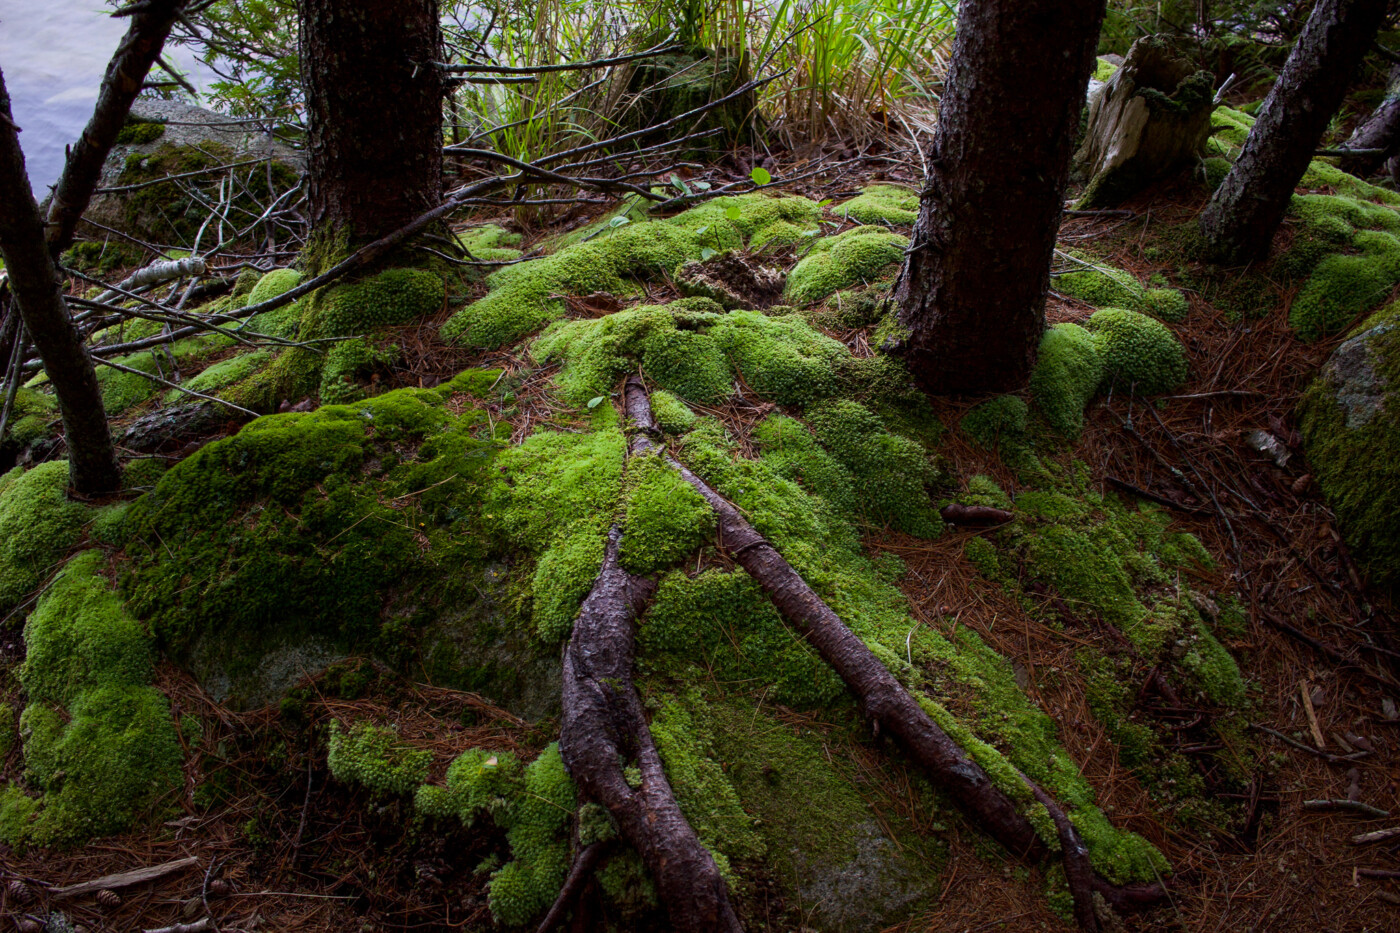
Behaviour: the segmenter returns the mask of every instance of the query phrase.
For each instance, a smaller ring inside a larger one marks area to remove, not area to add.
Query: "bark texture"
[[[1073,143],[1104,12],[1104,0],[969,0],[959,5],[955,44],[934,140],[927,153],[929,169],[909,253],[895,290],[904,334],[888,347],[903,353],[915,379],[929,392],[987,392],[1018,388],[1027,381],[1044,327],[1044,304]]]
[[[115,492],[120,486],[121,478],[92,360],[69,315],[56,266],[45,240],[44,224],[30,187],[3,76],[0,72],[0,255],[4,258],[15,306],[54,388],[69,454],[70,485],[77,494],[89,496]]]
[[[1074,160],[1088,182],[1077,208],[1086,209],[1114,206],[1154,182],[1196,162],[1209,135],[1213,108],[1213,75],[1198,68],[1165,38],[1148,37],[1135,41],[1121,67],[1090,98],[1088,124],[1084,141]]]
[[[1346,172],[1363,177],[1377,171],[1384,162],[1400,154],[1400,64],[1394,64],[1391,69],[1388,77],[1385,97],[1364,123],[1357,127],[1343,148],[1361,150],[1381,150],[1382,154],[1354,155],[1341,157],[1340,166]]]
[[[1305,172],[1326,127],[1337,110],[1363,57],[1375,38],[1386,9],[1386,0],[1318,0],[1278,79],[1270,91],[1237,160],[1199,218],[1205,257],[1217,262],[1238,265],[1265,257],[1297,184]]]
[[[729,899],[727,886],[713,860],[682,813],[665,774],[633,682],[636,620],[654,593],[655,581],[630,575],[617,562],[622,533],[615,525],[609,535],[603,566],[576,622],[563,661],[563,716],[559,750],[569,772],[586,797],[606,806],[651,873],[673,929],[687,933],[741,933],[742,928]],[[622,768],[634,761],[642,776],[638,787],[629,785]]]
[[[679,462],[667,460],[718,514],[719,546],[760,584],[780,612],[836,671],[858,700],[875,733],[891,735],[928,778],[946,791],[974,822],[1017,857],[1038,861],[1050,854],[1034,828],[1006,793],[934,722],[921,705],[766,539],[755,530],[735,507]],[[1159,901],[1166,893],[1160,885],[1115,886],[1093,873],[1086,848],[1066,816],[1049,795],[1023,775],[1027,787],[1047,808],[1055,821],[1077,917],[1087,932],[1100,929],[1096,898],[1119,910],[1137,910]],[[625,384],[626,417],[637,430],[632,441],[633,451],[654,449],[657,432],[646,388],[635,374]]]
[[[76,145],[71,150],[49,206],[46,237],[50,254],[55,257],[70,245],[77,225],[87,208],[101,175],[102,167],[124,124],[132,103],[140,92],[150,69],[160,54],[174,21],[185,4],[185,0],[149,0],[136,6],[129,28],[108,65],[93,114]]]
[[[442,201],[442,111],[444,88],[441,72],[433,63],[442,57],[438,0],[303,0],[299,3],[302,75],[308,109],[309,191],[311,221],[320,237],[348,236],[351,241],[374,239],[403,226]]]

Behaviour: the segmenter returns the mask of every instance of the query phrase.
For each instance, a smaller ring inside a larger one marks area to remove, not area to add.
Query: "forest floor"
[[[1241,829],[1211,834],[1164,830],[1142,785],[1121,762],[1088,704],[1072,655],[1083,646],[1111,652],[1120,635],[1090,619],[1073,620],[1057,631],[1033,621],[1016,601],[980,576],[963,554],[972,532],[952,529],[932,541],[871,529],[865,547],[902,557],[910,571],[900,584],[917,616],[936,628],[970,628],[1024,672],[1023,687],[1060,722],[1060,739],[1090,779],[1106,814],[1156,845],[1175,866],[1168,905],[1127,922],[1141,930],[1383,931],[1400,928],[1400,841],[1353,845],[1356,834],[1394,824],[1350,812],[1309,812],[1303,801],[1356,799],[1400,813],[1400,691],[1391,688],[1395,657],[1370,645],[1369,634],[1394,626],[1395,614],[1377,594],[1367,591],[1309,474],[1291,419],[1301,393],[1340,337],[1304,345],[1287,326],[1288,292],[1280,285],[1267,315],[1231,316],[1188,289],[1190,315],[1172,328],[1188,351],[1192,377],[1161,410],[1112,394],[1091,403],[1083,436],[1065,456],[1088,464],[1095,488],[1146,491],[1172,504],[1176,528],[1194,533],[1221,562],[1192,581],[1197,591],[1243,590],[1251,608],[1248,630],[1228,645],[1258,687],[1250,722],[1302,742],[1256,734],[1271,759],[1238,802],[1246,815]],[[286,706],[236,714],[212,702],[188,676],[167,665],[158,682],[175,709],[204,717],[225,764],[230,796],[158,827],[101,840],[73,852],[0,856],[8,875],[29,879],[29,908],[8,897],[12,913],[57,909],[88,930],[153,930],[210,917],[209,931],[440,930],[468,928],[489,918],[483,875],[471,871],[501,840],[461,831],[453,837],[405,837],[401,804],[374,805],[364,793],[329,780],[324,749],[301,724],[335,718],[397,721],[402,736],[433,743],[436,777],[456,754],[475,746],[536,751],[554,736],[552,723],[532,724],[469,694],[405,682],[364,661],[337,666],[335,691],[312,686],[290,724]],[[951,825],[940,892],[919,916],[889,931],[1071,930],[1073,926],[1049,908],[1040,876],[1004,859],[966,823]],[[1144,279],[1161,272],[1181,288],[1179,270],[1146,249],[1201,208],[1205,193],[1185,180],[1124,205],[1131,215],[1069,216],[1061,229],[1062,248],[1085,248]],[[397,334],[407,354],[399,381],[430,386],[472,365],[527,369],[522,349],[475,354],[442,345],[430,320]],[[190,856],[202,865],[122,890],[120,904],[62,895],[56,888]],[[849,196],[872,181],[916,185],[917,165],[878,155],[830,185],[798,184],[792,192],[817,199]],[[954,476],[990,475],[1012,490],[1017,477],[999,458],[950,431],[941,449]],[[903,765],[880,762],[872,749],[868,765],[885,791],[875,807],[917,827],[929,819],[901,789]],[[541,388],[537,401],[518,405],[516,435],[567,416]],[[1199,714],[1152,699],[1159,717],[1177,718],[1180,750],[1200,747]],[[1269,431],[1289,443],[1293,456],[1280,468],[1245,441],[1253,430]],[[1056,293],[1047,310],[1051,323],[1084,320],[1094,309]],[[978,399],[934,401],[941,423],[953,426]],[[718,413],[742,441],[755,416],[738,404]],[[869,353],[867,332],[831,333],[858,353]],[[1175,470],[1211,492],[1214,502],[1193,501]],[[800,160],[768,164],[774,175],[799,175],[808,169]],[[828,726],[806,713],[778,712],[818,733]],[[775,903],[785,930],[798,905]],[[748,166],[739,161],[715,171],[743,178]],[[676,297],[663,286],[646,296],[650,304]],[[514,225],[530,244],[546,232]],[[9,630],[0,653],[20,650]],[[1391,871],[1391,877],[1367,877],[1365,869]],[[1308,620],[1305,633],[1284,620]]]

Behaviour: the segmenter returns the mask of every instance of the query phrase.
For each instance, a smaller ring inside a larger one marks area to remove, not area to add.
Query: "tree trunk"
[[[1155,181],[1197,162],[1210,131],[1213,108],[1213,76],[1197,68],[1171,41],[1152,36],[1135,41],[1120,69],[1090,98],[1088,126],[1083,143],[1074,161],[1088,182],[1077,208],[1086,209],[1115,206]]]
[[[965,0],[960,4],[952,64],[947,80],[910,251],[895,290],[904,334],[888,347],[904,355],[914,377],[926,391],[970,393],[1018,388],[1027,381],[1044,327],[1044,304],[1072,148],[1105,7],[1104,0]]]
[[[1202,213],[1199,224],[1204,238],[1203,255],[1213,261],[1237,265],[1265,257],[1297,184],[1307,168],[1326,127],[1337,110],[1359,64],[1375,38],[1386,9],[1386,0],[1318,0],[1278,79],[1271,90],[1235,164]]]
[[[323,243],[342,236],[357,244],[392,232],[442,202],[442,110],[444,95],[443,75],[434,63],[442,59],[438,0],[300,0],[301,70],[308,110],[310,219]]]
[[[44,224],[30,186],[3,76],[0,72],[0,255],[4,258],[16,307],[54,388],[62,418],[69,455],[70,485],[80,495],[96,495],[116,491],[120,486],[120,474],[93,364],[68,312],[58,274],[45,240]]]
[[[1377,171],[1386,160],[1400,154],[1400,64],[1394,64],[1389,73],[1385,97],[1367,120],[1356,129],[1344,145],[1346,149],[1369,150],[1382,150],[1384,154],[1344,156],[1340,161],[1340,167],[1346,172],[1363,177]]]

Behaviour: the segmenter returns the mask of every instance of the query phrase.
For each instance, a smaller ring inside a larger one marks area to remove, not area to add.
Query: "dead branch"
[[[641,52],[583,62],[572,62],[549,65],[516,67],[474,63],[460,64],[432,63],[445,73],[464,74],[530,75],[591,69],[633,62],[658,56],[684,48],[680,43],[654,47]]]
[[[114,889],[157,880],[166,876],[186,869],[199,863],[198,857],[190,856],[159,865],[145,867],[106,876],[88,881],[53,889],[51,893],[55,899],[60,899],[98,893],[102,890]]]

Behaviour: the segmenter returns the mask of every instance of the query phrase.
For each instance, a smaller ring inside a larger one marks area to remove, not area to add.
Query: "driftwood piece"
[[[52,889],[51,896],[56,899],[70,898],[157,880],[199,864],[198,857],[191,856],[162,864],[118,873],[63,887]]]
[[[654,594],[655,581],[629,574],[617,562],[622,533],[616,525],[610,531],[602,567],[577,619],[563,659],[563,716],[559,745],[564,764],[586,798],[599,802],[611,812],[624,838],[636,849],[651,874],[674,930],[698,933],[739,933],[742,929],[717,866],[682,813],[668,781],[633,682],[636,619]],[[628,781],[623,766],[634,761],[642,779],[635,788]]]
[[[1195,162],[1210,132],[1213,108],[1213,77],[1207,72],[1198,70],[1167,41],[1156,36],[1136,40],[1122,65],[1090,98],[1088,125],[1084,141],[1075,158],[1076,171],[1089,180],[1077,208],[1112,207],[1156,180]]]
[[[857,697],[875,733],[891,735],[932,781],[948,792],[973,821],[1018,858],[1041,861],[1050,853],[1032,825],[1008,796],[932,719],[915,698],[815,592],[781,554],[748,523],[739,510],[678,461],[668,457],[668,463],[711,504],[718,517],[720,547],[764,589],[776,607],[832,667]],[[1075,912],[1086,930],[1099,930],[1093,895],[1098,894],[1113,908],[1124,910],[1142,909],[1166,895],[1162,885],[1115,886],[1091,872],[1078,834],[1066,818],[1056,824],[1069,859],[1065,871],[1075,902]],[[655,449],[656,429],[646,388],[635,374],[626,381],[625,412],[636,431],[631,442],[633,451]],[[1028,787],[1039,797],[1045,792],[1026,779]]]

